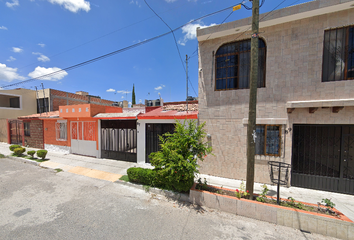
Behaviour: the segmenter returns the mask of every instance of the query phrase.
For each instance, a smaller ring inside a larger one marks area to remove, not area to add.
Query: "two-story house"
[[[354,0],[318,0],[281,9],[260,15],[259,58],[259,69],[257,104],[257,122],[255,182],[270,183],[268,161],[279,161],[291,164],[291,185],[301,187],[354,194]],[[214,155],[209,155],[201,164],[201,173],[235,179],[245,179],[247,160],[247,132],[249,100],[251,17],[197,30],[199,45],[199,122],[206,122],[207,133],[209,133]]]

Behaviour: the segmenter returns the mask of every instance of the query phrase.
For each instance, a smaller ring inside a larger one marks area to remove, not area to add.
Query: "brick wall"
[[[30,136],[24,136],[25,146],[42,149],[44,148],[43,133],[43,121],[41,120],[26,120],[22,121],[25,123],[26,122],[30,123]]]
[[[267,161],[283,161],[291,164],[292,138],[292,132],[285,134],[284,128],[292,128],[293,124],[354,124],[354,107],[346,107],[338,113],[333,113],[330,108],[321,108],[314,113],[309,113],[308,109],[295,109],[293,113],[288,114],[286,105],[287,101],[297,101],[353,98],[354,86],[354,81],[321,82],[324,33],[325,29],[340,27],[354,23],[354,8],[343,11],[313,17],[260,29],[261,36],[267,44],[266,75],[266,88],[258,88],[257,105],[257,122],[263,119],[263,124],[271,124],[273,120],[282,119],[282,153],[280,157],[256,156],[255,182],[269,182],[269,174]],[[247,124],[249,101],[249,89],[244,89],[221,91],[215,91],[215,63],[213,54],[224,44],[249,38],[249,34],[234,33],[235,35],[207,40],[199,43],[199,68],[203,70],[199,77],[199,122],[206,122],[206,130],[211,136],[213,155],[209,155],[201,164],[200,173],[236,179],[245,179],[247,160],[246,154],[247,150]]]
[[[108,106],[112,106],[113,101],[106,100],[94,97],[86,96],[81,95],[62,91],[51,89],[50,91],[51,111],[55,111],[59,110],[59,106],[71,105],[75,105],[89,103]]]

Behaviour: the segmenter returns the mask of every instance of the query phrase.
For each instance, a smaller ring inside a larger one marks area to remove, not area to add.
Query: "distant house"
[[[113,101],[106,100],[102,99],[98,96],[94,96],[90,95],[86,92],[81,91],[74,93],[65,92],[53,89],[33,90],[18,88],[20,89],[8,90],[0,90],[0,141],[12,144],[25,144],[23,137],[26,131],[27,135],[30,129],[36,127],[34,121],[31,128],[30,120],[29,122],[28,119],[24,125],[21,119],[16,119],[21,116],[26,116],[38,113],[38,114],[50,112],[59,110],[59,106],[75,105],[82,104],[92,104],[106,106],[110,106],[115,105]]]
[[[268,161],[279,161],[291,164],[291,185],[301,187],[354,194],[354,31],[354,0],[329,1],[325,0],[317,0],[289,7],[260,15],[260,22],[257,114],[255,182],[270,183]],[[247,130],[249,101],[251,17],[220,25],[196,30],[199,43],[199,122],[206,122],[206,128],[211,138],[214,155],[210,155],[200,164],[202,173],[234,179],[246,179]]]
[[[19,89],[7,90],[0,90],[0,142],[11,142],[17,144],[22,142],[22,136],[23,126],[21,122],[17,120],[17,117],[36,113],[37,109],[36,100],[36,91],[27,89],[17,88]]]

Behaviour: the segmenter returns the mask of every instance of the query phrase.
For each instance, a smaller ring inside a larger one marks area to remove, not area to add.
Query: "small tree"
[[[133,83],[132,97],[132,108],[134,104],[135,106],[136,102],[135,91],[135,87]]]
[[[205,123],[197,126],[196,121],[187,121],[185,120],[183,124],[176,122],[174,133],[166,133],[162,136],[159,136],[161,149],[157,152],[151,153],[149,157],[151,160],[151,165],[154,166],[163,181],[164,181],[169,185],[171,189],[179,191],[188,191],[193,185],[195,174],[199,173],[197,160],[203,161],[205,156],[212,151],[211,147],[208,147],[208,143],[205,141],[206,133],[204,129]]]

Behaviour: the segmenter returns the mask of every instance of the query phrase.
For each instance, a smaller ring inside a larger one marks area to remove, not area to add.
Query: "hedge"
[[[174,181],[173,182],[168,180],[168,178],[164,177],[160,172],[154,169],[149,169],[133,167],[127,170],[127,173],[130,181],[133,182],[137,183],[154,187],[163,188],[161,189],[171,190],[179,192],[186,192],[190,190],[194,182],[194,178],[191,178],[187,180],[178,182]]]

